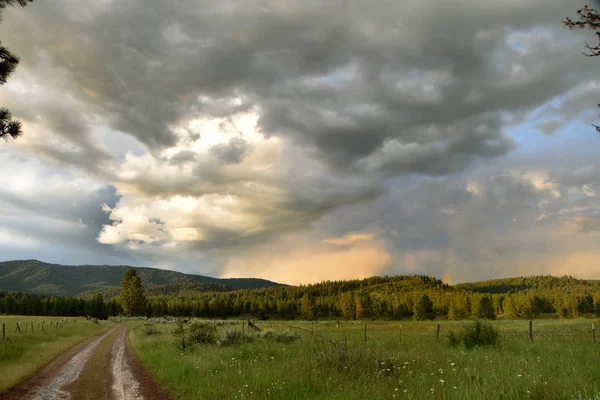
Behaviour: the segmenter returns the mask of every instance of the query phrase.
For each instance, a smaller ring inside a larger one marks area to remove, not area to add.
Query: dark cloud
[[[515,169],[501,160],[520,146],[506,129],[527,122],[547,135],[538,140],[553,140],[556,132],[598,103],[597,65],[575,50],[584,43],[584,34],[564,29],[559,21],[577,11],[567,3],[537,0],[496,2],[461,0],[455,2],[271,1],[226,2],[163,0],[113,2],[56,0],[8,10],[0,27],[2,38],[23,61],[0,97],[29,130],[13,151],[31,153],[62,169],[32,179],[42,185],[48,177],[84,173],[96,189],[33,198],[12,187],[0,192],[0,200],[25,219],[7,221],[7,229],[53,243],[71,241],[99,254],[109,247],[124,254],[139,254],[155,263],[171,256],[191,266],[197,254],[222,261],[221,248],[239,252],[294,232],[312,232],[322,224],[337,238],[365,228],[383,232],[397,253],[423,251],[422,265],[437,269],[444,251],[452,251],[475,275],[477,262],[495,263],[518,248],[519,238],[536,249],[540,243],[524,240],[525,232],[562,223],[575,224],[583,234],[594,235],[598,165],[575,160],[560,168],[558,160],[524,163]],[[38,218],[54,223],[36,228]],[[78,235],[65,227],[79,223]],[[135,138],[127,142],[116,139],[125,135]]]
[[[220,161],[224,164],[239,164],[242,160],[245,154],[250,150],[247,141],[240,138],[233,138],[226,144],[221,144],[215,146],[210,149],[211,153]]]
[[[368,4],[358,2],[304,3],[298,4],[262,2],[236,3],[229,8],[214,2],[134,1],[117,6],[113,3],[70,3],[60,2],[36,4],[25,12],[12,12],[2,27],[29,71],[46,62],[65,74],[70,95],[85,103],[84,113],[103,116],[115,129],[129,133],[151,148],[170,146],[178,142],[172,127],[191,118],[205,116],[225,116],[252,108],[260,110],[260,126],[265,135],[291,135],[297,143],[318,149],[317,157],[334,167],[348,168],[355,162],[380,152],[389,141],[416,149],[408,155],[414,162],[398,164],[399,171],[444,173],[465,167],[473,157],[491,157],[504,154],[515,146],[502,133],[502,124],[488,124],[486,134],[471,134],[479,125],[500,117],[502,113],[529,110],[562,93],[592,73],[591,65],[577,75],[564,73],[573,60],[548,32],[559,29],[547,28],[549,20],[572,10],[565,5],[536,2],[480,6],[467,0],[451,6],[442,2],[426,6],[413,2]],[[80,128],[54,126],[78,121],[64,109],[47,122],[59,134],[75,138],[67,132]],[[522,53],[506,45],[512,31],[539,29],[542,34],[525,36],[520,40],[528,52]],[[18,26],[30,29],[28,38],[10,35]],[[449,162],[438,162],[439,152],[448,153]]]

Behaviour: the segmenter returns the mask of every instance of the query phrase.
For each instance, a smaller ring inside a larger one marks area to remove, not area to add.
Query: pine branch
[[[22,129],[22,125],[20,121],[12,119],[12,115],[8,109],[4,108],[0,108],[0,137],[8,141],[11,139],[16,139],[23,135]]]
[[[0,40],[0,85],[5,84],[8,78],[15,70],[19,62],[19,58],[3,46]]]
[[[14,6],[19,5],[22,7],[26,6],[28,2],[33,2],[33,0],[0,0],[0,22],[2,19],[2,14],[1,14],[3,10],[10,6]]]

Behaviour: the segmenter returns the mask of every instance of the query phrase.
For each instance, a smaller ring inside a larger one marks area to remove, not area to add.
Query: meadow
[[[177,399],[452,399],[600,399],[600,343],[594,343],[591,325],[599,320],[586,319],[570,320],[534,320],[533,327],[534,341],[529,339],[529,322],[522,320],[488,322],[499,331],[499,343],[494,347],[477,347],[468,351],[464,346],[452,347],[448,346],[448,333],[473,322],[466,321],[394,322],[367,322],[366,342],[363,322],[327,322],[314,323],[293,321],[292,331],[301,337],[290,342],[278,342],[276,338],[290,331],[290,322],[255,322],[262,330],[272,328],[273,334],[238,335],[249,340],[234,345],[204,344],[181,349],[173,333],[176,324],[155,320],[133,328],[130,339],[139,358],[161,385]],[[242,322],[223,321],[217,328],[219,336],[233,330],[242,331]],[[437,338],[437,324],[441,332]]]
[[[82,318],[52,317],[18,316],[0,316],[0,330],[4,324],[6,336],[2,342],[2,332],[0,331],[0,393],[15,385],[34,373],[53,359],[71,347],[108,329],[110,323],[103,321],[95,321]],[[20,332],[16,329],[19,322]]]

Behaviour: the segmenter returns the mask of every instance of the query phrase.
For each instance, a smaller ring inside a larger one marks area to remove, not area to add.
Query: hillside
[[[208,292],[226,292],[236,290],[227,285],[221,284],[194,282],[188,282],[184,283],[175,283],[159,285],[146,285],[144,291],[147,297],[166,295],[167,296],[184,296],[191,293]],[[105,300],[116,299],[119,295],[121,290],[121,286],[110,286],[100,289],[96,289],[76,294],[78,298],[91,299],[94,294],[98,293],[102,295]]]
[[[496,279],[470,283],[466,283],[454,285],[455,289],[464,289],[479,293],[499,294],[506,293],[514,293],[527,290],[558,290],[563,289],[576,290],[581,290],[590,289],[600,291],[600,280],[579,279],[568,276],[557,277],[556,276],[533,276]]]
[[[130,266],[87,265],[77,266],[70,266],[46,263],[35,260],[18,260],[12,261],[0,262],[0,290],[63,296],[74,296],[87,292],[114,288],[119,286],[125,272]],[[205,284],[225,286],[219,290],[253,289],[280,286],[280,284],[266,280],[249,278],[233,278],[223,279],[197,275],[185,274],[173,271],[150,268],[133,267],[141,278],[146,287],[161,285]]]

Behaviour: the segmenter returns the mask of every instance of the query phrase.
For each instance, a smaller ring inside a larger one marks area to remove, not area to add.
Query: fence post
[[[336,321],[336,328],[339,328],[339,321]]]
[[[34,323],[35,322],[31,321],[32,333],[34,332]]]
[[[2,342],[6,341],[5,340],[6,333],[5,332],[5,323],[2,323]]]
[[[400,341],[402,340],[402,336],[403,326],[401,323],[400,328]]]
[[[592,323],[592,328],[593,338],[594,344],[596,341],[595,328],[594,323]]]
[[[242,324],[242,332],[246,331],[245,330],[245,321],[243,321]]]
[[[270,323],[270,329],[273,329],[272,320]]]
[[[529,331],[530,341],[533,341],[533,322],[531,319],[529,322]]]
[[[26,321],[25,326],[25,333],[29,332],[28,331],[28,327],[29,325]]]
[[[440,324],[437,324],[437,326],[436,339],[439,340],[440,328]]]
[[[314,322],[311,321],[311,336],[314,336]]]
[[[16,332],[17,334],[17,330],[20,334],[21,332],[20,325],[18,321],[16,324],[15,334]]]

